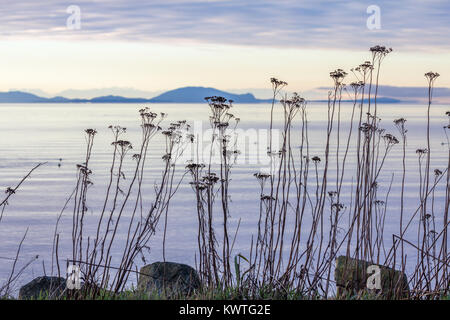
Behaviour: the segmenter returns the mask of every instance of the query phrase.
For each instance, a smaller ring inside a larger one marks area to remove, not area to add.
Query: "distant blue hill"
[[[245,94],[235,94],[222,91],[214,88],[204,87],[183,87],[166,92],[154,98],[150,99],[150,102],[159,103],[194,103],[205,102],[204,98],[211,96],[220,96],[238,103],[258,103],[271,102],[271,99],[259,99],[255,98],[253,94],[249,93]]]
[[[16,103],[14,102],[23,103],[43,103],[48,102],[48,98],[43,98],[33,94],[19,91],[12,91],[8,92],[0,92],[0,103]]]
[[[109,96],[104,96],[92,98],[93,99],[88,100],[88,102],[93,103],[143,103],[152,101],[150,99],[140,98],[128,98],[120,96],[108,95]]]
[[[41,97],[30,93],[19,91],[0,92],[0,103],[205,103],[204,98],[210,96],[221,96],[232,100],[237,103],[264,103],[271,102],[271,99],[257,99],[252,93],[240,94],[235,94],[219,90],[214,88],[202,87],[184,87],[168,91],[155,97],[150,99],[142,98],[130,98],[119,96],[110,95],[92,98],[93,99],[71,99],[59,96],[50,98]],[[385,97],[381,97],[376,100],[380,103],[399,103],[403,101]],[[326,100],[318,100],[312,102],[326,102]],[[351,101],[342,101],[345,102],[353,102]]]
[[[71,103],[86,102],[90,101],[86,99],[70,99],[58,96],[51,98],[46,98],[38,96],[34,94],[29,93],[20,91],[11,91],[7,92],[0,92],[0,103]]]

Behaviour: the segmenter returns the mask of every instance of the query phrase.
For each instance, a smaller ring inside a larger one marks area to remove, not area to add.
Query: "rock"
[[[66,287],[66,279],[61,277],[56,277],[42,276],[36,278],[30,282],[21,287],[19,291],[19,299],[23,300],[36,299],[43,297],[53,299],[57,299],[64,291]]]
[[[156,291],[159,295],[164,293],[167,298],[179,296],[183,297],[191,294],[196,290],[200,288],[200,280],[196,270],[189,266],[184,264],[169,262],[156,262],[141,268],[138,280],[138,291],[150,294]]]
[[[390,299],[395,298],[407,297],[409,293],[409,288],[407,278],[403,272],[381,265],[374,264],[367,261],[350,258],[343,256],[339,256],[336,260],[335,279],[337,287],[337,297],[343,296],[354,295],[363,292],[368,292],[375,293],[380,296],[378,297]],[[380,269],[381,290],[367,289],[367,281],[369,277],[373,275],[373,271],[367,273],[367,268],[372,265],[378,266]]]

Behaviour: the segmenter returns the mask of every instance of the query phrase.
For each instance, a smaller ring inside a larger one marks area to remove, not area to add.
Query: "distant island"
[[[0,103],[200,103],[205,102],[204,98],[210,96],[221,96],[239,103],[264,103],[271,102],[271,99],[257,99],[252,93],[240,94],[235,94],[208,87],[184,87],[168,91],[152,98],[130,98],[113,95],[102,96],[89,99],[71,99],[59,96],[50,98],[41,97],[35,94],[19,91],[0,92]]]
[[[201,103],[205,102],[204,98],[210,96],[221,96],[238,103],[245,103],[249,104],[258,103],[267,103],[272,102],[272,99],[258,99],[252,93],[240,94],[236,94],[223,91],[209,87],[199,87],[189,86],[168,91],[152,98],[130,98],[113,95],[102,96],[89,99],[72,99],[59,96],[48,98],[42,97],[28,92],[18,91],[0,92],[0,103]],[[381,97],[377,99],[379,103],[399,103],[403,101],[391,98]],[[314,102],[326,102],[326,100],[315,100]],[[345,102],[352,102],[350,101],[342,101]]]
[[[377,100],[377,103],[391,104],[400,103],[406,102],[398,99],[386,97],[377,97],[376,102]],[[317,102],[326,103],[329,101],[327,100],[314,100],[310,102]],[[352,103],[355,101],[346,99],[345,101],[344,99],[340,101],[346,103]],[[417,103],[417,101],[407,101],[407,103]],[[364,103],[368,103],[369,101],[369,99],[364,99]],[[360,102],[360,99],[357,101]]]

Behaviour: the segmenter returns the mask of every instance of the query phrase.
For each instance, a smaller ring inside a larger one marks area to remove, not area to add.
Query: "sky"
[[[330,85],[329,72],[337,68],[348,70],[370,58],[369,47],[378,44],[394,48],[393,52],[384,60],[380,82],[388,88],[398,87],[396,94],[407,94],[408,87],[421,87],[425,85],[424,72],[437,70],[441,75],[435,85],[444,88],[450,87],[450,18],[450,0],[400,0],[366,1],[312,0],[308,1],[280,0],[275,1],[253,0],[181,0],[149,1],[128,0],[12,1],[0,0],[0,91],[25,90],[47,96],[89,97],[110,93],[131,96],[151,97],[166,90],[192,85],[213,87],[238,93],[251,92],[262,98],[268,97],[270,77],[276,77],[289,82],[289,91],[296,91],[310,99],[324,96],[322,88]],[[442,99],[450,99],[450,91],[441,89]]]

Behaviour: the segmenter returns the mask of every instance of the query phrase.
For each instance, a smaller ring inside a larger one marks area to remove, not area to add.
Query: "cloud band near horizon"
[[[447,50],[450,46],[448,41],[450,2],[444,0],[356,1],[334,1],[330,0],[308,1],[281,0],[277,1],[238,1],[206,0],[144,1],[101,0],[93,1],[79,0],[67,1],[49,0],[44,3],[28,0],[9,3],[0,7],[0,36],[5,39],[39,38],[61,40],[89,40],[187,42],[214,43],[239,45],[283,47],[327,48],[362,48],[378,43],[397,48],[405,48],[419,50]],[[69,15],[65,10],[71,5],[79,6],[81,10],[81,30],[68,30],[65,25]],[[366,11],[370,5],[378,5],[381,11],[381,30],[369,30],[366,25],[369,15]]]

